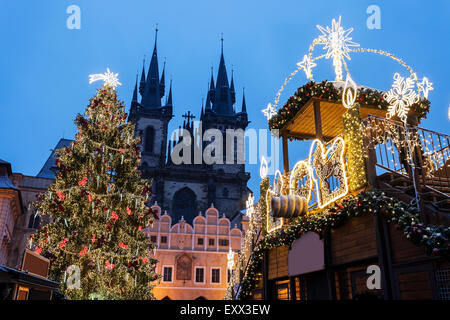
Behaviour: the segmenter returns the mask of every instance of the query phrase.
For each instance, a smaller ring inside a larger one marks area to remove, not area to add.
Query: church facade
[[[163,210],[169,212],[174,222],[182,218],[191,222],[201,210],[203,212],[212,205],[231,220],[240,217],[240,210],[245,209],[245,201],[249,192],[247,185],[250,175],[245,169],[244,161],[234,161],[232,165],[218,162],[207,164],[202,160],[194,162],[194,153],[202,155],[208,145],[201,134],[209,129],[219,130],[225,136],[227,130],[244,131],[249,123],[244,94],[240,112],[235,112],[236,96],[233,75],[229,83],[222,47],[216,81],[211,77],[205,105],[201,107],[199,121],[193,122],[194,117],[190,111],[183,115],[185,119],[177,134],[169,136],[168,127],[176,109],[172,102],[172,82],[166,96],[165,74],[165,66],[160,76],[157,51],[157,42],[156,38],[148,72],[143,65],[140,81],[136,81],[128,120],[136,123],[136,134],[141,136],[141,153],[142,157],[141,170],[144,178],[153,179],[153,187],[154,199]],[[171,156],[175,151],[178,144],[184,141],[186,133],[190,136],[191,142],[190,147],[192,163],[174,163]],[[233,146],[234,160],[236,160],[237,147],[243,147],[244,135],[233,137]],[[161,101],[165,97],[165,104]],[[223,144],[225,149],[225,138]]]

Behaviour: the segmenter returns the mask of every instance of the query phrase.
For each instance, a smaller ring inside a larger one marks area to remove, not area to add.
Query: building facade
[[[229,272],[227,268],[229,250],[235,253],[241,249],[242,233],[236,225],[232,227],[229,219],[213,207],[208,208],[203,215],[200,211],[193,221],[186,221],[183,216],[179,221],[175,221],[165,212],[162,216],[160,207],[156,204],[153,208],[159,212],[160,218],[147,231],[149,237],[156,246],[154,257],[158,260],[157,271],[162,277],[160,283],[153,289],[156,299],[187,300],[201,299],[216,300],[224,299],[229,280]],[[237,258],[236,253],[232,258]]]
[[[172,102],[172,82],[164,105],[160,101],[165,95],[165,65],[161,76],[159,75],[156,38],[153,52],[147,74],[143,66],[140,82],[135,85],[130,111],[129,120],[136,124],[136,134],[141,136],[142,140],[141,150],[142,158],[141,170],[144,178],[153,179],[153,190],[156,200],[163,210],[167,210],[174,220],[178,221],[183,215],[186,221],[192,221],[199,211],[205,211],[213,203],[217,209],[231,219],[239,216],[240,209],[244,209],[248,193],[247,182],[251,176],[245,170],[245,164],[236,160],[237,149],[243,146],[245,136],[233,137],[233,156],[236,161],[231,164],[220,164],[220,162],[209,164],[194,159],[195,151],[202,155],[208,145],[203,140],[202,133],[209,129],[216,129],[225,136],[227,129],[244,131],[249,123],[247,113],[245,98],[243,95],[241,112],[235,112],[236,95],[233,75],[229,83],[222,47],[216,82],[211,75],[205,106],[201,106],[199,122],[194,122],[194,117],[190,111],[183,115],[185,119],[177,134],[169,136],[168,127],[175,109]],[[188,163],[173,163],[171,155],[177,152],[176,145],[186,140],[185,134],[189,136],[192,142],[190,147],[192,161]],[[138,91],[141,98],[139,102]],[[224,138],[224,148],[226,143]]]

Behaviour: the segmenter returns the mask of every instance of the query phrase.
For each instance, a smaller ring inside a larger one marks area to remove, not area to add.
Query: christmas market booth
[[[262,112],[267,116],[270,130],[282,140],[283,152],[283,172],[277,170],[274,176],[269,178],[263,160],[261,171],[261,193],[259,204],[263,229],[262,236],[249,243],[251,253],[242,268],[234,290],[234,299],[253,299],[313,300],[322,299],[450,299],[449,225],[450,209],[450,136],[419,127],[420,120],[425,118],[430,108],[428,94],[433,86],[426,77],[419,79],[414,71],[402,60],[385,51],[361,48],[348,37],[352,29],[343,30],[340,18],[327,28],[318,27],[323,34],[313,41],[308,53],[280,89],[273,105],[269,104]],[[353,81],[347,66],[350,53],[371,53],[396,60],[409,75],[395,74],[392,88],[385,92],[358,85]],[[277,109],[278,100],[285,85],[300,70],[304,71],[309,81],[295,92],[282,107]],[[313,82],[312,69],[320,59],[332,59],[336,77],[335,81]],[[290,167],[288,148],[294,146],[297,140],[311,140],[309,156]],[[313,50],[316,45],[323,45],[327,53],[315,57]],[[343,80],[343,69],[347,74]]]
[[[51,300],[55,291],[58,291],[59,283],[49,279],[48,280],[49,260],[30,250],[26,249],[24,253],[22,265],[20,269],[11,268],[6,266],[0,266],[0,296],[2,300]]]

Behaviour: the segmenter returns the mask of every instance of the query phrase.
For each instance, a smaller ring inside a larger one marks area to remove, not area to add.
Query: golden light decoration
[[[318,178],[318,182],[315,178],[313,178],[316,188],[319,208],[323,208],[342,197],[348,193],[348,186],[347,177],[345,169],[345,161],[344,157],[345,149],[345,143],[342,137],[337,137],[328,149],[319,139],[315,139],[311,144],[309,158],[309,164],[314,170]],[[338,178],[339,185],[332,191],[327,180],[332,177]]]
[[[342,94],[342,103],[344,107],[348,108],[352,107],[355,102],[358,92],[356,83],[353,80],[349,74],[347,74],[347,75],[344,88]]]
[[[284,218],[274,218],[270,215],[271,209],[271,201],[272,197],[281,195],[285,194],[284,185],[284,181],[283,183],[284,178],[281,172],[278,169],[275,173],[274,184],[267,190],[266,197],[267,210],[266,219],[266,224],[267,232],[271,232],[276,230],[282,227],[284,223]]]
[[[288,83],[299,71],[303,69],[307,78],[312,81],[313,77],[312,68],[315,67],[318,60],[332,58],[336,76],[336,80],[342,81],[343,77],[342,70],[343,65],[348,76],[350,73],[345,59],[351,60],[350,53],[375,53],[393,59],[407,69],[411,77],[415,77],[415,71],[401,59],[388,52],[381,50],[366,48],[350,48],[359,46],[359,44],[352,42],[349,36],[353,28],[345,30],[341,25],[341,17],[337,20],[333,19],[331,27],[325,27],[317,26],[322,34],[313,40],[308,51],[308,55],[305,55],[302,61],[297,63],[297,68],[287,76],[275,97],[274,102],[270,109],[270,119],[276,112],[281,94]],[[417,83],[418,95],[422,93],[425,98],[428,98],[428,92],[433,89],[432,84],[425,76],[422,81]],[[314,47],[319,44],[322,44],[327,52],[319,56],[313,57]],[[268,111],[266,108],[264,111],[269,115]]]

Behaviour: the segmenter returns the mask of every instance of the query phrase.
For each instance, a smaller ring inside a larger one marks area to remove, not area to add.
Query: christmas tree
[[[69,299],[153,299],[151,283],[160,277],[155,273],[156,260],[151,258],[150,252],[153,248],[143,230],[159,217],[157,212],[146,206],[151,192],[150,182],[142,179],[138,167],[140,160],[139,137],[134,138],[134,124],[126,122],[125,106],[117,97],[115,87],[118,83],[117,78],[109,79],[101,78],[111,74],[109,70],[105,75],[95,75],[91,81],[102,79],[106,81],[102,88],[97,90],[97,95],[92,98],[83,116],[78,114],[75,120],[78,130],[75,141],[68,147],[57,150],[57,167],[56,180],[46,193],[39,196],[35,205],[39,214],[51,215],[53,222],[40,229],[30,241],[36,251],[51,260],[50,276],[61,283],[61,290]],[[73,278],[69,282],[66,278],[79,277],[79,286]]]

